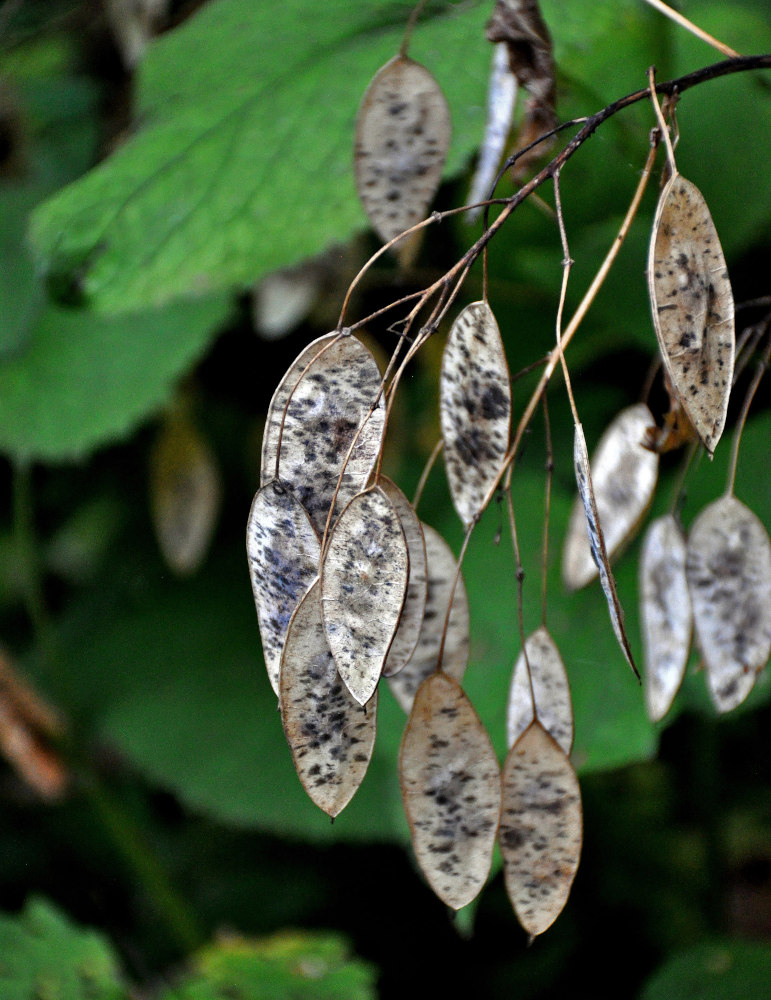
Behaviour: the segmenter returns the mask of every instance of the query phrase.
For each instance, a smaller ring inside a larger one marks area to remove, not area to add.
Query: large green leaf
[[[352,180],[352,135],[357,106],[371,76],[398,48],[412,4],[385,0],[363,4],[334,0],[321,4],[292,0],[279,4],[256,4],[248,0],[213,0],[184,25],[152,46],[138,76],[137,134],[100,167],[44,205],[35,215],[31,236],[50,274],[70,279],[77,272],[80,287],[98,310],[125,310],[202,290],[248,284],[264,273],[317,253],[366,225]],[[451,105],[455,136],[446,171],[456,172],[480,139],[489,50],[482,29],[489,12],[482,4],[469,10],[441,4],[415,36],[409,53],[434,71]]]
[[[735,1000],[739,997],[754,998],[767,997],[771,964],[771,945],[759,942],[734,941],[726,939],[698,945],[686,951],[674,955],[651,977],[640,995],[640,1000],[690,1000],[697,997],[701,1000]]]
[[[0,362],[0,450],[20,459],[63,460],[81,458],[93,449],[128,433],[137,423],[162,406],[175,379],[201,355],[227,314],[229,304],[222,294],[129,315],[101,318],[88,311],[49,306],[40,319],[29,343],[11,358]]]
[[[253,1000],[375,1000],[375,969],[359,960],[349,957],[348,949],[339,937],[328,935],[294,932],[280,934],[262,941],[231,939],[208,947],[195,956],[193,967],[174,988],[163,994],[161,1000],[224,1000],[232,997]]]
[[[116,958],[106,941],[95,931],[78,928],[48,903],[39,899],[31,899],[19,917],[0,916],[0,995],[6,1000],[126,1000],[128,994],[120,983]]]

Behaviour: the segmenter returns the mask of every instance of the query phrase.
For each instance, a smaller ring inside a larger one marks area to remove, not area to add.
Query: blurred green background
[[[0,997],[390,998],[421,989],[435,994],[539,998],[586,994],[605,981],[622,997],[760,997],[771,992],[771,683],[766,671],[745,707],[717,720],[694,655],[673,711],[660,727],[646,722],[641,694],[616,646],[598,585],[568,596],[559,581],[559,551],[573,496],[572,425],[559,378],[549,396],[556,465],[552,501],[548,623],[568,667],[576,713],[575,760],[586,808],[584,853],[570,901],[555,925],[529,949],[496,873],[476,904],[452,922],[413,866],[395,763],[405,717],[386,689],[382,694],[374,759],[360,792],[333,825],[307,800],[296,778],[262,660],[244,549],[245,520],[258,482],[261,427],[271,393],[288,364],[311,339],[334,327],[346,287],[376,246],[355,196],[351,164],[353,124],[361,95],[374,72],[397,50],[411,6],[401,0],[171,3],[158,14],[151,39],[117,31],[114,5],[89,0],[7,0],[0,8],[0,664],[0,911]],[[742,74],[689,90],[679,104],[678,168],[702,190],[721,236],[737,302],[767,295],[771,256],[771,86],[760,74]],[[722,58],[638,0],[543,2],[541,6],[554,38],[560,118],[588,114],[644,84],[649,64],[667,79]],[[619,259],[567,356],[590,451],[614,413],[638,397],[655,350],[643,268],[656,196],[654,181]],[[645,159],[653,111],[641,103],[608,123],[572,159],[561,177],[573,268],[567,308],[576,305],[618,228]],[[514,374],[551,348],[561,272],[559,235],[547,211],[526,202],[491,245],[488,290]],[[473,646],[465,687],[502,757],[505,751],[505,700],[519,646],[513,559],[497,507],[484,516],[465,561]],[[427,6],[409,52],[436,74],[452,109],[454,138],[436,208],[464,201],[482,131],[490,48],[482,35],[492,4],[441,2]],[[437,386],[443,329],[408,372],[389,430],[386,470],[411,495],[438,434]],[[407,273],[382,259],[361,284],[347,316],[356,320],[439,277],[480,232],[460,218],[432,230]],[[524,568],[525,629],[539,624],[545,442],[537,416],[513,481]],[[212,535],[197,566],[174,570],[157,537],[173,533],[162,499],[210,477]],[[771,50],[767,0],[692,0],[679,9],[742,53]],[[735,493],[771,525],[767,467],[771,395],[762,385],[744,435]],[[698,462],[685,480],[684,524],[722,492],[742,382],[714,463]],[[462,536],[438,465],[419,511],[457,549]],[[634,653],[640,658],[636,543],[616,565]],[[653,514],[671,505],[680,455],[665,456]],[[363,331],[380,358],[392,349],[394,316]],[[514,384],[515,420],[537,375]],[[474,268],[464,286],[465,302],[481,295],[481,272]],[[273,272],[295,267],[278,289]]]

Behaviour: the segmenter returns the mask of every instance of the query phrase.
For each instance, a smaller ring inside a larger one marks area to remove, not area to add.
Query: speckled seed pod
[[[664,363],[674,389],[703,444],[711,456],[723,430],[733,375],[735,344],[733,295],[720,242],[704,198],[695,186],[675,171],[660,194],[649,251],[648,279],[653,321]]]
[[[419,688],[403,737],[399,762],[401,787],[418,863],[433,890],[446,905],[457,910],[471,901],[482,888],[489,872],[500,811],[501,795],[499,766],[487,733],[459,684],[440,672],[429,677]]]
[[[511,409],[511,395],[508,368],[499,329],[489,305],[483,301],[469,304],[457,317],[451,328],[443,355],[440,379],[440,413],[445,462],[453,504],[467,529],[479,514],[486,496],[499,471],[508,447]]]
[[[753,687],[758,673],[767,663],[771,649],[771,544],[763,524],[748,508],[734,497],[726,495],[706,507],[693,524],[688,538],[686,572],[693,609],[695,632],[705,665],[709,691],[719,712],[727,712],[741,704]]]
[[[394,638],[387,655],[383,671],[383,676],[392,676],[402,669],[413,654],[417,644],[425,612],[427,592],[427,564],[425,540],[421,523],[415,511],[402,491],[389,478],[380,476],[379,484],[394,506],[407,542],[409,561],[409,576],[405,599]]]
[[[578,781],[571,763],[561,748],[538,722],[533,722],[510,750],[504,765],[502,778],[503,792],[500,829],[498,838],[503,864],[506,889],[519,921],[532,938],[542,933],[554,922],[566,903],[579,862],[582,844],[582,807]]]
[[[281,667],[280,702],[283,726],[300,781],[313,802],[333,818],[347,805],[364,778],[373,750],[376,731],[377,694],[363,708],[351,696],[340,677],[327,644],[321,614],[320,587],[315,582],[298,606],[289,625]]]
[[[309,344],[292,364],[274,393],[269,407],[263,440],[261,486],[277,477],[291,485],[319,534],[323,535],[330,506],[342,471],[343,478],[336,502],[336,514],[357,493],[365,487],[382,445],[385,414],[381,398],[374,411],[370,412],[380,395],[381,375],[372,353],[354,337],[331,333]]]
[[[641,551],[639,584],[644,663],[644,685],[646,709],[650,720],[656,723],[667,714],[684,677],[691,643],[692,625],[692,611],[686,576],[686,542],[674,516],[667,514],[653,521],[646,532]]]
[[[519,656],[515,666],[509,693],[507,717],[507,741],[510,748],[536,718],[552,736],[566,754],[570,753],[573,741],[573,712],[568,680],[564,665],[557,648],[546,628],[542,626],[526,640],[525,649]]]
[[[622,410],[611,423],[602,436],[591,461],[591,474],[597,512],[602,528],[607,555],[610,559],[634,533],[652,499],[656,486],[659,460],[658,455],[642,446],[647,430],[656,424],[646,404],[639,403]],[[597,576],[598,570],[588,542],[583,504],[577,499],[573,508],[563,551],[563,579],[569,590],[582,588]]]
[[[574,441],[574,463],[578,492],[584,509],[589,543],[592,556],[598,568],[602,588],[605,595],[614,632],[625,656],[635,675],[639,677],[632,655],[624,625],[624,613],[617,595],[615,581],[609,563],[592,487],[591,473],[585,439],[581,425],[576,423]]]
[[[246,543],[252,587],[258,618],[266,667],[273,690],[279,695],[279,671],[284,642],[289,621],[298,604],[319,572],[320,542],[306,512],[287,484],[274,480],[255,494],[248,519]]]
[[[363,97],[356,121],[354,165],[357,192],[372,226],[384,243],[424,219],[441,180],[442,170],[451,137],[451,124],[448,106],[439,86],[429,71],[409,58],[396,56],[383,66],[374,77]]]
[[[405,712],[410,713],[415,694],[421,683],[436,670],[444,625],[457,566],[457,560],[444,539],[430,526],[422,524],[426,546],[428,586],[424,617],[415,651],[405,667],[397,675],[387,678],[391,691]],[[470,621],[467,595],[462,575],[460,575],[455,589],[441,664],[444,673],[461,682],[468,662]]]
[[[395,507],[380,486],[355,496],[343,511],[331,533],[321,569],[322,610],[327,639],[342,678],[354,698],[361,704],[368,702],[380,678],[385,660],[395,634],[405,599],[409,569],[407,544]]]

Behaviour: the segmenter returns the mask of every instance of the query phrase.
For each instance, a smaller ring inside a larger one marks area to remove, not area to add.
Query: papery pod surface
[[[510,68],[508,47],[504,42],[494,44],[487,94],[487,114],[485,130],[478,157],[467,202],[473,204],[487,199],[496,178],[511,127],[518,90],[517,80]],[[483,208],[472,208],[466,213],[469,223],[482,215]]]
[[[735,352],[734,309],[733,295],[720,242],[704,198],[694,184],[675,171],[661,192],[655,217],[648,258],[648,280],[653,320],[663,360],[673,387],[698,435],[711,456],[723,430],[732,382]]]
[[[582,808],[579,784],[574,770],[566,754],[538,722],[534,722],[509,751],[502,773],[503,796],[498,840],[502,857],[506,889],[519,921],[532,938],[542,933],[552,924],[564,907],[579,863],[582,844]]]
[[[648,407],[641,402],[623,410],[613,420],[602,436],[591,459],[591,474],[596,507],[604,538],[607,555],[610,559],[632,535],[652,500],[657,480],[659,457],[643,446],[647,431],[656,424]],[[570,590],[582,588],[598,575],[598,567],[593,557],[585,526],[585,510],[581,498],[577,498],[573,508],[563,551],[563,580]]]
[[[331,817],[337,816],[350,800],[363,780],[371,758],[376,732],[377,693],[364,708],[351,696],[341,678],[327,643],[321,612],[320,584],[316,582],[311,587],[294,613],[288,629],[280,673],[280,703],[283,726],[300,781],[313,802]]]
[[[248,520],[246,542],[251,582],[259,623],[266,669],[274,691],[279,695],[279,672],[285,637],[291,617],[302,598],[319,573],[320,545],[319,539],[307,513],[288,484],[274,480],[258,491],[253,500]]]
[[[377,685],[400,618],[407,588],[409,561],[406,539],[395,506],[379,485],[354,497],[342,512],[330,535],[321,570],[322,613],[328,642],[341,676],[353,697],[362,705],[369,701]]]
[[[507,716],[507,743],[510,748],[536,718],[568,755],[572,747],[574,730],[572,702],[568,680],[563,661],[555,644],[546,628],[542,626],[529,636],[515,666],[509,693]]]
[[[693,524],[688,538],[686,572],[693,609],[695,633],[704,662],[709,690],[718,712],[728,712],[742,703],[753,687],[758,673],[767,663],[771,649],[771,545],[766,529],[753,512],[733,496],[725,495],[704,509]]]
[[[451,120],[446,100],[437,82],[426,68],[406,57],[398,55],[385,64],[374,77],[363,97],[356,121],[354,163],[356,189],[371,224],[384,243],[424,219],[441,180],[443,165],[451,139]]]
[[[372,353],[353,336],[331,333],[310,344],[291,365],[276,390],[270,404],[263,438],[261,485],[277,477],[291,485],[320,535],[324,533],[330,507],[342,472],[343,476],[335,507],[337,513],[357,493],[365,488],[382,446],[385,413],[381,397],[381,375]]]
[[[623,610],[618,597],[614,578],[608,559],[592,486],[592,479],[585,439],[581,425],[576,423],[574,438],[574,465],[579,495],[584,511],[590,550],[598,569],[602,588],[605,595],[614,632],[624,654],[635,675],[639,677],[634,661],[625,628]]]
[[[667,714],[683,679],[690,649],[693,617],[686,576],[686,541],[674,515],[667,514],[651,523],[646,533],[641,550],[639,580],[640,606],[644,662],[644,683],[646,710],[651,721],[657,722]]]
[[[150,497],[152,518],[160,549],[168,566],[181,577],[195,572],[203,561],[214,533],[222,493],[220,472],[211,450],[186,412],[182,410],[169,416],[162,427],[150,456]]]
[[[508,368],[498,325],[488,303],[481,301],[467,305],[452,324],[443,355],[440,379],[440,413],[445,462],[453,504],[467,529],[481,512],[484,500],[499,471],[508,447],[511,409],[511,394]]]
[[[406,594],[397,629],[387,655],[383,671],[384,676],[392,676],[403,668],[415,651],[424,617],[428,587],[426,546],[422,525],[415,511],[402,491],[389,478],[380,476],[379,484],[393,504],[399,518],[407,545],[409,560],[409,574]]]
[[[402,792],[417,861],[433,890],[445,904],[456,910],[470,902],[480,891],[489,873],[501,802],[500,772],[496,756],[487,733],[459,684],[439,671],[426,679],[418,690],[402,741],[399,764]]]
[[[424,523],[422,526],[426,545],[428,586],[424,617],[415,651],[405,667],[397,675],[387,678],[392,692],[405,712],[410,713],[415,694],[421,683],[437,669],[443,631],[457,566],[457,561],[451,549],[438,532]],[[452,599],[452,606],[442,654],[442,671],[460,683],[468,662],[470,625],[468,599],[462,575],[459,575]]]

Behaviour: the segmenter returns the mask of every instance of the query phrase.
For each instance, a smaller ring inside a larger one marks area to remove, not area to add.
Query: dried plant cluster
[[[436,894],[452,909],[467,905],[487,880],[497,839],[512,906],[531,937],[546,931],[564,906],[579,862],[582,840],[581,795],[570,757],[574,719],[565,664],[545,625],[525,637],[513,671],[507,717],[508,755],[500,768],[489,737],[462,687],[471,625],[460,563],[474,527],[499,489],[511,507],[511,478],[520,441],[581,317],[563,330],[558,306],[557,344],[513,434],[509,370],[500,331],[486,297],[461,309],[447,334],[439,385],[443,457],[452,501],[467,534],[459,559],[380,469],[390,407],[406,364],[439,327],[470,267],[524,195],[519,191],[459,263],[432,287],[399,303],[413,302],[385,375],[351,326],[343,325],[305,348],[280,382],[270,403],[262,452],[261,486],[248,516],[247,551],[265,658],[298,776],[311,799],[332,818],[346,806],[365,776],[375,740],[378,689],[383,677],[408,716],[399,759],[401,788],[418,863]],[[564,545],[563,580],[568,589],[583,587],[599,576],[620,648],[636,674],[610,561],[638,528],[655,492],[660,450],[687,441],[713,454],[723,432],[736,359],[733,299],[721,247],[706,204],[695,186],[677,173],[666,121],[655,105],[669,160],[650,241],[648,276],[653,321],[672,405],[662,430],[644,402],[620,412],[599,442],[591,462],[575,408],[574,460],[578,494]],[[694,630],[711,696],[721,713],[742,703],[768,659],[771,646],[771,547],[764,525],[734,496],[732,476],[726,494],[698,516],[687,539],[673,512],[651,523],[643,544],[640,572],[646,706],[652,720],[664,717],[683,678]],[[449,116],[440,89],[428,70],[409,59],[403,50],[376,74],[361,104],[355,139],[355,170],[360,197],[377,234],[395,245],[424,226],[450,139]],[[520,84],[531,94],[524,128],[555,122],[552,54],[536,3],[497,3],[491,38],[496,44],[490,112],[496,164],[511,96]],[[560,154],[536,178],[554,180],[560,228],[566,246],[557,183],[566,155]],[[655,142],[618,245],[632,220],[656,152]],[[490,187],[488,152],[480,157]]]

